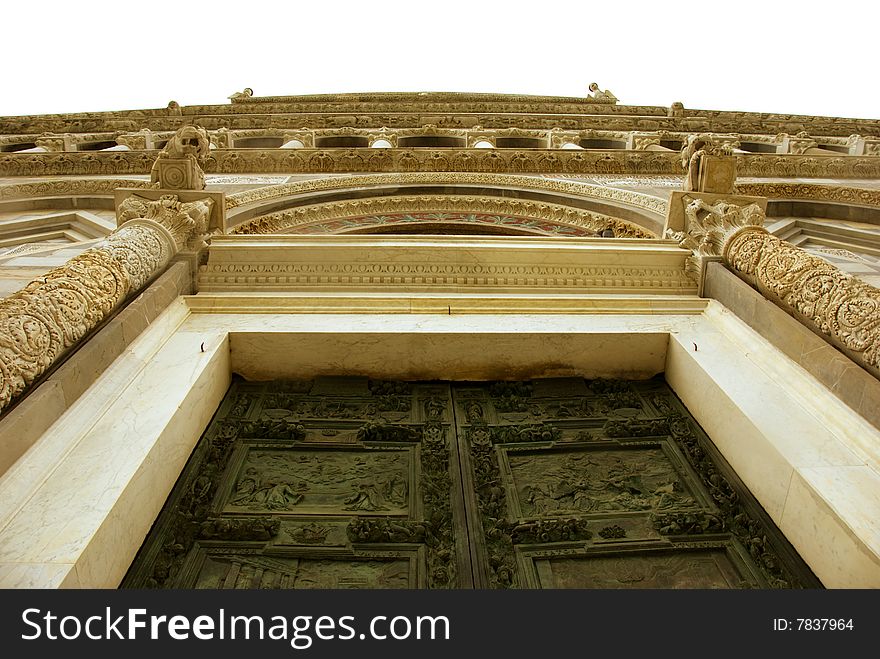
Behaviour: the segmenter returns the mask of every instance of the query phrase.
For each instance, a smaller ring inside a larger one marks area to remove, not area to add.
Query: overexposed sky
[[[692,108],[797,113],[880,119],[880,86],[877,82],[878,51],[876,31],[880,10],[876,1],[678,0],[529,0],[338,1],[330,0],[139,0],[5,0],[0,6],[0,115],[131,109],[164,107],[172,99],[184,105],[226,103],[228,94],[251,86],[257,96],[370,91],[465,91],[584,96],[591,81],[612,92],[626,105],[667,105],[677,100]]]

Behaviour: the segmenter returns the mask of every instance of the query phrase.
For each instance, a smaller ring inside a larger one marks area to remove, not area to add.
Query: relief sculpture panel
[[[123,583],[123,587],[187,588],[777,588],[821,586],[661,378],[640,382],[564,378],[492,383],[379,382],[357,377],[323,377],[310,381],[251,383],[236,379],[193,454]]]

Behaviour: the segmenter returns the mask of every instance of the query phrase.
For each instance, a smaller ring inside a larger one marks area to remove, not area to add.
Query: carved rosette
[[[876,372],[880,369],[880,290],[840,270],[827,262],[760,229],[737,232],[727,244],[724,251],[724,258],[728,265],[765,296],[796,315],[808,325],[819,331],[862,364]]]

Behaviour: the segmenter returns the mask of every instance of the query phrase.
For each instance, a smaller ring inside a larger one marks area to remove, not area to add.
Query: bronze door
[[[820,586],[817,580],[735,477],[662,379],[631,382],[571,378],[489,383],[412,383],[326,377],[307,382],[234,383],[193,454],[124,581],[123,587],[239,588],[711,588]]]

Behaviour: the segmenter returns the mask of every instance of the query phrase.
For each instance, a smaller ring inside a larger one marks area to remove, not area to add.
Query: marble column
[[[120,227],[93,247],[32,281],[21,290],[0,300],[0,411],[6,408],[12,401],[129,298],[164,270],[174,255],[180,250],[198,248],[206,234],[213,201],[209,198],[183,203],[174,195],[165,195],[154,201],[132,196],[120,206]]]
[[[749,227],[738,230],[725,241],[722,254],[725,264],[766,297],[780,306],[815,331],[825,336],[853,359],[876,375],[880,375],[880,290],[841,270],[824,260],[767,232],[763,227]]]
[[[687,269],[698,282],[704,277],[706,261],[719,260],[763,295],[843,351],[852,359],[876,375],[880,375],[880,290],[791,244],[769,233],[763,226],[765,214],[759,203],[739,204],[716,195],[688,193],[684,195],[674,194],[670,204],[684,202],[684,226],[682,231],[667,229],[666,236],[678,240],[682,247],[691,251]]]

